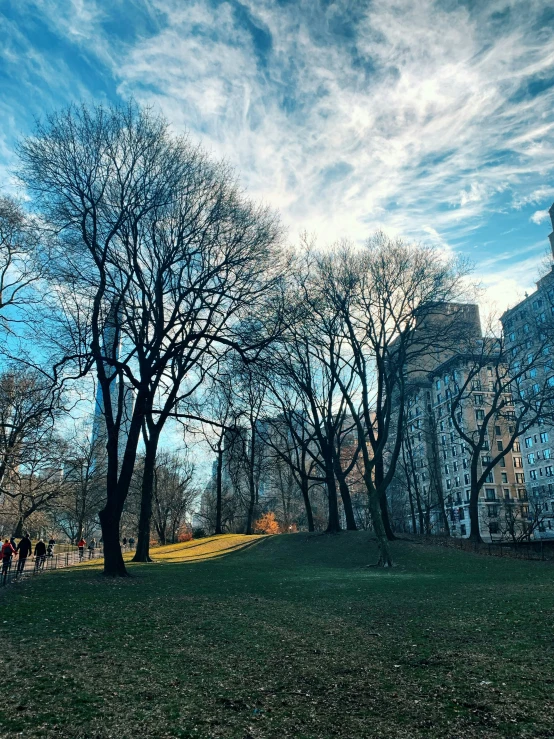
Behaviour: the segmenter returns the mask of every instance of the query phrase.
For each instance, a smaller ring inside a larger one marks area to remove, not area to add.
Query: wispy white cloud
[[[300,1],[289,5],[271,0],[212,2],[208,0],[152,0],[144,6],[160,23],[126,41],[109,36],[105,27],[107,5],[79,0],[63,3],[40,0],[39,6],[50,27],[102,63],[117,82],[119,93],[159,107],[179,130],[188,130],[213,152],[235,164],[249,193],[280,209],[292,237],[302,229],[318,233],[326,242],[345,236],[359,241],[376,229],[471,252],[494,279],[494,256],[474,238],[479,228],[496,215],[497,209],[545,208],[554,196],[554,88],[548,84],[554,76],[554,51],[547,21],[542,17],[550,5],[544,0],[530,0],[524,4],[508,0],[490,0],[473,6],[429,0],[374,0],[370,3]],[[42,77],[52,79],[60,66],[51,62]],[[130,13],[140,4],[140,0],[128,0]]]
[[[548,210],[544,209],[545,210],[540,210],[536,211],[531,215],[530,219],[534,224],[540,224],[548,220],[549,216]]]

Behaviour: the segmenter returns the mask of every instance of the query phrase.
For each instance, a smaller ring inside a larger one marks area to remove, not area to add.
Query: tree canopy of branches
[[[61,412],[59,392],[45,376],[37,371],[11,364],[0,373],[0,493],[13,502],[13,513],[16,521],[15,534],[20,535],[27,518],[37,511],[43,509],[60,493],[59,472],[63,464],[64,452],[61,441],[54,428],[54,422]]]
[[[232,347],[243,354],[265,342],[274,329],[256,320],[256,310],[271,299],[269,293],[279,270],[279,226],[272,213],[245,200],[226,167],[212,162],[185,138],[171,137],[166,121],[131,104],[114,109],[75,107],[49,117],[20,148],[23,179],[34,198],[35,206],[57,235],[50,276],[60,302],[59,316],[64,327],[65,362],[75,361],[83,373],[94,367],[102,395],[106,432],[107,466],[106,503],[100,514],[104,544],[106,575],[126,575],[119,543],[119,522],[131,481],[141,432],[146,448],[142,486],[142,505],[137,558],[147,560],[155,458],[161,431],[178,404],[201,381],[207,359],[221,347]],[[134,405],[129,424],[125,422],[127,388],[133,389]]]
[[[310,305],[317,322],[329,326],[328,335],[334,337],[331,349],[333,357],[329,367],[343,397],[356,430],[363,467],[363,477],[368,493],[373,525],[380,547],[380,562],[384,567],[393,564],[387,539],[392,536],[388,520],[386,491],[393,477],[401,449],[406,391],[412,375],[421,372],[431,352],[458,339],[461,328],[456,311],[451,310],[452,302],[461,295],[465,266],[429,247],[413,245],[378,234],[359,251],[341,244],[334,250],[316,256],[316,287]]]
[[[554,384],[551,378],[553,370],[549,341],[543,327],[538,326],[537,339],[529,349],[528,337],[509,347],[503,330],[495,337],[490,335],[478,342],[467,343],[453,360],[452,386],[449,392],[449,414],[459,438],[464,443],[469,456],[471,489],[469,505],[470,527],[470,540],[481,541],[479,518],[479,495],[485,483],[494,470],[519,443],[519,438],[535,425],[552,419],[554,407]],[[467,413],[474,417],[467,422]]]
[[[39,295],[34,291],[35,284],[40,278],[42,270],[38,256],[39,233],[36,225],[15,200],[4,196],[0,196],[0,329],[12,333],[12,326],[28,318],[28,308],[40,300]]]

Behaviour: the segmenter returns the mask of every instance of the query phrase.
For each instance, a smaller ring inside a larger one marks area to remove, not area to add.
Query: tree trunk
[[[334,468],[335,476],[339,484],[339,489],[345,514],[346,526],[346,530],[357,530],[357,526],[355,520],[350,492],[346,479],[346,476],[341,466],[339,453],[335,449],[334,454]]]
[[[469,540],[478,543],[482,542],[482,538],[480,533],[479,510],[479,494],[480,490],[477,485],[477,467],[475,454],[471,466],[471,491],[469,504],[470,530]]]
[[[339,488],[345,514],[346,524],[346,529],[352,531],[358,530],[353,512],[352,501],[348,485],[343,474],[338,478]]]
[[[152,562],[149,554],[151,525],[154,479],[154,475],[159,434],[155,431],[150,434],[148,439],[144,438],[145,444],[145,454],[143,474],[141,489],[141,505],[138,529],[137,544],[136,551],[132,561],[135,562]]]
[[[408,492],[410,512],[411,517],[412,529],[413,534],[417,536],[417,526],[415,513],[415,509],[413,497],[413,493],[410,485],[408,482]]]
[[[387,568],[393,566],[392,556],[389,543],[381,516],[382,516],[378,493],[371,478],[371,471],[365,471],[364,478],[369,497],[369,506],[374,530],[377,540],[379,552],[379,558],[377,566]]]
[[[102,531],[104,554],[104,575],[116,577],[117,576],[123,577],[128,576],[123,559],[119,538],[119,532],[121,513],[120,511],[105,507],[99,514]]]
[[[250,497],[247,515],[246,532],[247,536],[253,534],[253,522],[257,498],[257,494],[255,476],[256,449],[255,440],[255,426],[253,422],[251,422],[251,434],[250,447],[248,461],[248,477],[249,493]]]
[[[378,492],[379,502],[382,522],[386,536],[389,541],[395,540],[395,536],[392,529],[390,522],[386,492],[386,488],[383,487],[384,472],[382,459],[378,458],[375,461],[375,487]]]
[[[332,459],[331,455],[329,453],[325,461],[326,473],[326,483],[328,495],[328,509],[329,515],[328,520],[327,533],[335,533],[341,531],[338,504],[336,483]]]
[[[315,528],[314,526],[313,515],[311,504],[309,497],[309,488],[307,479],[302,479],[301,490],[305,507],[308,527],[309,532],[314,532]]]
[[[414,498],[412,488],[410,477],[410,473],[408,469],[405,450],[405,446],[403,442],[402,446],[402,450],[403,466],[405,472],[408,495],[410,510],[412,525],[413,534],[417,536],[417,526],[415,514]]]
[[[216,511],[215,534],[217,535],[222,534],[222,479],[223,455],[223,450],[220,445],[217,454],[216,488]]]
[[[23,530],[24,518],[22,515],[18,520],[13,536],[15,537],[13,538],[22,538],[23,534]]]

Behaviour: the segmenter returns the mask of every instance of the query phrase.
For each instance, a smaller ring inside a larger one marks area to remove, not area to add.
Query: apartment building
[[[477,353],[483,345],[478,306],[468,304],[459,315],[464,318],[463,339],[458,348],[444,346],[438,351],[432,348],[413,371],[407,403],[407,421],[399,470],[393,491],[397,501],[399,488],[404,490],[404,506],[394,519],[413,522],[406,528],[434,534],[443,533],[461,537],[469,536],[470,462],[470,452],[457,432],[451,416],[451,399],[465,383],[469,372],[475,373],[475,357],[467,350],[474,346]],[[527,525],[528,505],[520,443],[516,442],[514,447],[489,474],[480,494],[479,508],[481,535],[486,539],[493,540],[506,536],[508,531],[518,537]],[[479,431],[492,400],[493,367],[483,366],[472,378],[461,401],[457,416],[458,424],[470,435]],[[513,422],[509,422],[512,408],[507,405],[501,418],[496,418],[486,430],[485,447],[478,468],[480,472],[497,452],[506,448],[514,432]]]
[[[471,436],[479,431],[492,404],[494,395],[493,366],[484,366],[475,374],[472,356],[457,354],[431,372],[431,413],[435,421],[436,434],[435,439],[446,514],[449,520],[450,535],[464,537],[470,534],[469,516],[471,451],[457,432],[451,416],[450,404],[453,396],[460,397],[459,388],[464,387],[470,371],[470,381],[462,395],[456,415],[457,422],[467,436]],[[520,445],[517,441],[513,447],[488,474],[484,485],[480,492],[479,511],[481,537],[485,539],[509,538],[509,532],[517,536],[525,529],[528,509]],[[509,421],[514,407],[509,405],[504,408],[502,416],[491,419],[486,430],[485,444],[478,468],[478,474],[482,473],[493,456],[508,447],[514,432],[513,421]]]
[[[536,290],[501,316],[507,349],[513,354],[515,367],[519,369],[519,362],[534,365],[521,379],[522,392],[532,393],[554,386],[554,346],[552,340],[554,336],[554,264],[550,271],[536,283]],[[535,538],[554,538],[554,426],[544,421],[533,426],[520,438],[523,466],[529,498],[529,515],[536,520]],[[554,261],[554,203],[549,210],[553,230],[549,238]],[[543,361],[535,361],[538,355],[543,355]]]
[[[406,425],[402,452],[395,481],[391,487],[391,494],[394,498],[394,506],[391,506],[397,528],[417,529],[421,533],[439,533],[450,531],[445,504],[446,497],[441,464],[441,456],[437,441],[440,426],[433,411],[433,372],[456,354],[454,335],[459,336],[464,342],[480,340],[482,336],[478,305],[473,304],[450,303],[442,306],[417,328],[418,336],[406,372],[409,390],[407,394]],[[441,326],[445,327],[444,340],[440,340]],[[411,526],[406,524],[411,518]]]

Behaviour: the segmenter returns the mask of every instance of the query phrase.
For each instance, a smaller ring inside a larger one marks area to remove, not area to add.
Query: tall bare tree
[[[82,372],[93,366],[99,380],[106,428],[107,468],[106,504],[100,513],[105,553],[105,574],[126,575],[119,543],[119,523],[133,473],[140,436],[144,430],[145,454],[137,560],[148,560],[155,456],[163,427],[184,395],[200,381],[197,372],[204,356],[222,346],[245,352],[260,341],[257,323],[248,321],[254,307],[266,298],[270,277],[279,271],[275,252],[280,230],[273,214],[246,201],[226,167],[212,162],[186,139],[171,137],[166,121],[132,104],[117,108],[72,108],[49,117],[20,148],[23,165],[21,174],[38,208],[59,235],[51,277],[58,290],[69,339],[65,358],[80,361]],[[128,414],[128,388],[134,393],[133,413]]]
[[[401,450],[406,397],[411,377],[420,374],[431,354],[458,339],[462,328],[457,311],[452,309],[452,301],[459,298],[466,270],[464,266],[428,247],[412,245],[377,234],[360,251],[344,245],[317,257],[316,263],[320,288],[319,295],[312,303],[319,320],[333,321],[341,339],[335,345],[341,349],[334,363],[334,373],[357,431],[366,487],[368,492],[374,530],[379,543],[381,566],[391,566],[392,558],[387,539],[392,537],[387,508],[387,489],[393,477]],[[355,394],[344,380],[344,367],[351,369],[357,380]]]

